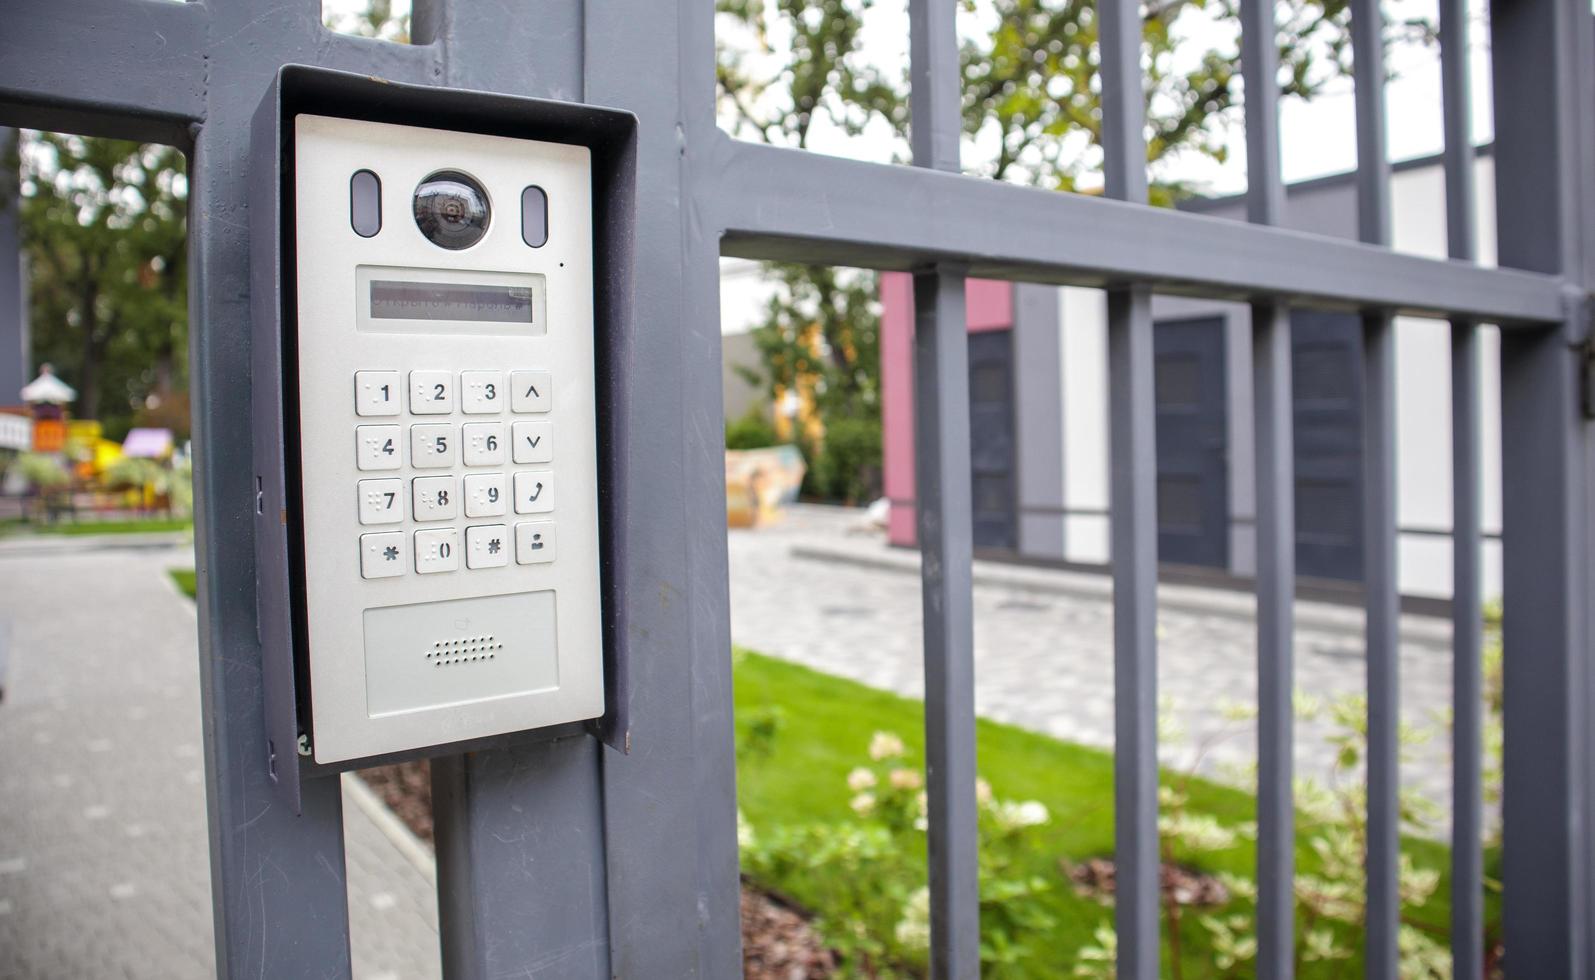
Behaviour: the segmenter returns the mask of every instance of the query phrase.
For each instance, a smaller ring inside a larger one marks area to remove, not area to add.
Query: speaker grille
[[[432,648],[425,653],[425,658],[437,667],[488,661],[496,658],[496,653],[504,648],[492,633],[435,641]]]

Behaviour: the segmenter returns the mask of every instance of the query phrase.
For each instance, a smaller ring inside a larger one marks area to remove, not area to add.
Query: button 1
[[[494,473],[492,474],[473,474],[465,476],[465,517],[470,518],[478,518],[504,515],[507,511],[508,489],[505,473]]]
[[[405,553],[406,535],[401,531],[360,534],[361,573],[363,578],[370,579],[399,576],[403,574],[407,563]]]
[[[446,422],[411,425],[411,464],[416,468],[437,468],[452,467],[456,460],[456,451],[454,427]]]
[[[358,371],[355,375],[356,414],[363,417],[397,416],[400,411],[400,373],[396,371]]]
[[[556,546],[555,524],[551,522],[525,522],[516,524],[516,541],[517,563],[522,564],[545,563],[554,561]]]
[[[544,420],[542,421],[517,421],[513,423],[513,458],[515,463],[545,463],[553,461],[553,422]]]
[[[521,514],[548,512],[554,510],[553,487],[553,474],[548,472],[519,472],[514,474],[515,512]]]
[[[507,565],[509,553],[508,527],[504,525],[467,526],[466,533],[466,562],[469,569],[500,567]]]
[[[362,525],[375,525],[397,523],[403,520],[402,494],[404,482],[400,479],[362,480],[358,482],[359,520]]]
[[[415,543],[415,566],[418,573],[424,574],[457,570],[459,566],[458,545],[458,531],[454,528],[440,528],[414,531]]]
[[[454,407],[454,393],[452,373],[448,371],[430,370],[410,371],[410,410],[412,414],[425,415],[450,414]]]
[[[552,403],[552,380],[549,371],[512,371],[511,378],[512,393],[511,408],[514,413],[545,413],[550,411]]]
[[[499,371],[463,371],[461,375],[461,410],[467,414],[497,414],[501,412],[505,403],[503,377],[503,373]]]
[[[504,440],[506,435],[504,423],[494,422],[485,423],[467,423],[463,425],[463,437],[464,441],[463,458],[465,466],[475,466],[502,465],[505,460]]]
[[[458,508],[456,483],[452,476],[416,477],[412,482],[412,512],[417,522],[444,520],[452,520],[457,516]]]
[[[399,425],[357,425],[357,468],[363,471],[397,470],[402,466],[402,458],[399,446],[403,431]]]

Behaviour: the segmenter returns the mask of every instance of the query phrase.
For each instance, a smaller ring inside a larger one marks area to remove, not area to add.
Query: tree
[[[187,334],[186,170],[182,155],[174,148],[116,140],[30,132],[21,144],[21,227],[29,271],[30,318],[36,359],[51,362],[78,390],[77,416],[101,419],[110,435],[125,431],[139,412],[185,395]]]

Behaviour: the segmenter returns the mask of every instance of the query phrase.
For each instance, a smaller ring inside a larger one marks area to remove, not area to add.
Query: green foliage
[[[882,459],[882,427],[878,418],[866,419],[843,417],[829,421],[824,441],[815,453],[811,463],[810,488],[813,494],[822,498],[852,504],[866,503],[878,496],[881,489]]]
[[[18,476],[25,481],[31,490],[42,493],[66,487],[70,482],[70,475],[57,456],[51,454],[33,453],[20,453],[10,464],[8,471]]]
[[[122,457],[113,462],[104,472],[103,481],[109,489],[143,490],[149,489],[158,494],[165,494],[170,486],[170,472],[167,467],[153,459],[134,457]]]
[[[776,445],[780,442],[772,424],[768,421],[760,407],[754,405],[740,418],[726,424],[726,449],[739,450],[764,448]]]
[[[79,417],[100,419],[109,438],[121,438],[138,412],[186,390],[187,302],[186,200],[187,182],[183,156],[173,148],[119,140],[28,132],[20,146],[22,242],[29,264],[30,319],[35,357],[55,364],[60,375],[80,392],[73,412]],[[178,434],[186,436],[186,417]]]

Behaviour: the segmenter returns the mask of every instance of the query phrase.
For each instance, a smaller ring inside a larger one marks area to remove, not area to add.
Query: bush
[[[870,502],[880,495],[882,466],[882,427],[878,419],[841,418],[827,421],[824,443],[809,453],[812,478],[809,483],[809,491],[819,498],[853,504]]]
[[[726,424],[725,440],[726,448],[732,450],[741,450],[771,447],[779,443],[776,432],[759,407],[753,406],[739,418]]]
[[[42,493],[65,486],[70,483],[70,476],[58,458],[52,455],[32,452],[20,454],[12,463],[10,470],[18,475],[34,490]]]

